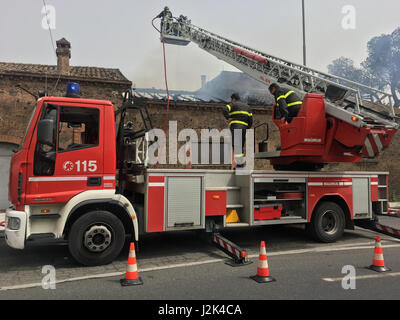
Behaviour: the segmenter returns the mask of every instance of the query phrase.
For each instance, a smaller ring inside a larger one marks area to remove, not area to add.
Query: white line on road
[[[383,273],[371,275],[367,275],[357,276],[350,279],[352,279],[356,280],[367,279],[376,278],[389,277],[393,277],[400,276],[400,272],[395,272],[397,273]],[[343,281],[344,277],[338,277],[336,278],[322,278],[322,280],[329,282]]]
[[[280,251],[269,253],[268,256],[292,255],[296,254],[315,253],[337,251],[341,251],[365,249],[372,249],[374,242],[362,242],[364,243],[347,244],[336,246],[328,246],[317,248],[304,249],[294,250]],[[213,259],[195,262],[184,263],[167,265],[165,266],[144,268],[142,269],[139,268],[139,272],[144,272],[164,270],[174,268],[195,266],[226,261],[227,258],[221,258],[217,259]],[[56,284],[77,281],[110,277],[124,275],[126,272],[113,272],[111,273],[107,273],[95,275],[78,277],[65,279],[56,281]],[[30,284],[26,284],[4,287],[0,287],[0,291],[20,289],[24,289],[43,286],[41,283],[32,283]],[[400,244],[394,244],[390,245],[385,245],[384,248],[391,248],[400,247]],[[251,258],[258,257],[258,254],[254,254],[247,257]]]

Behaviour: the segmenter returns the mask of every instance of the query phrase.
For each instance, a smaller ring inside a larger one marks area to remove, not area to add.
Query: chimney
[[[57,46],[56,52],[57,58],[57,70],[64,74],[68,74],[70,70],[71,46],[70,42],[68,42],[64,37],[56,42]]]

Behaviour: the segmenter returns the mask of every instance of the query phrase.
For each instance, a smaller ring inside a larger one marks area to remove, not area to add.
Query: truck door
[[[201,226],[203,222],[202,215],[203,210],[202,187],[202,177],[167,177],[167,228],[182,227],[192,227]]]
[[[354,219],[361,218],[366,218],[371,217],[370,212],[371,214],[370,188],[369,190],[370,186],[369,178],[352,178],[353,196],[353,213]]]
[[[77,194],[83,191],[93,189],[102,189],[103,155],[103,133],[101,129],[103,121],[103,108],[99,106],[86,106],[58,105],[44,103],[41,117],[33,137],[31,145],[29,159],[33,159],[33,163],[28,163],[28,184],[26,196],[27,204],[50,203],[65,203]],[[38,140],[38,131],[42,130],[43,124],[51,129],[46,129],[51,139]]]

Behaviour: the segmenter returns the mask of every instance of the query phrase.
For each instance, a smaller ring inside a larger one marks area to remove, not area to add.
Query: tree
[[[390,90],[394,99],[394,105],[400,107],[400,28],[398,28],[391,34],[383,34],[373,38],[367,43],[368,56],[361,64],[360,68],[354,66],[354,62],[350,59],[343,57],[334,60],[328,67],[328,72],[337,76],[345,78],[383,91]]]
[[[373,38],[367,43],[368,52],[368,56],[362,64],[363,68],[367,70],[374,76],[380,80],[380,87],[383,89],[389,88],[394,98],[395,106],[400,106],[400,99],[398,93],[400,93],[400,28],[397,28],[393,33],[388,35],[384,34]]]
[[[346,79],[351,80],[369,87],[374,87],[382,90],[382,82],[367,70],[362,67],[359,68],[355,66],[353,60],[345,57],[341,57],[334,60],[328,67],[328,71],[329,73],[340,77]],[[365,90],[361,89],[360,92],[363,96],[374,95],[374,93],[369,90]]]
[[[366,78],[365,72],[363,69],[355,67],[354,64],[353,60],[350,59],[345,57],[341,57],[336,59],[329,65],[328,66],[328,72],[331,74],[347,79],[360,83],[365,78]]]

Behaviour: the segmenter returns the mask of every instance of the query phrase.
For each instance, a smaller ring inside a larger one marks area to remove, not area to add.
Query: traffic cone
[[[131,242],[126,272],[125,278],[120,280],[121,285],[124,286],[138,285],[142,285],[143,283],[142,279],[140,278],[138,274],[136,258],[134,242]]]
[[[269,270],[266,251],[265,244],[264,240],[263,242],[262,240],[260,248],[259,261],[257,271],[257,275],[249,277],[259,283],[264,283],[269,282],[276,281],[274,278],[269,275]]]
[[[373,263],[368,268],[377,272],[384,272],[392,270],[386,267],[385,266],[384,261],[383,252],[381,244],[381,240],[380,236],[376,236],[376,241],[374,251]]]

